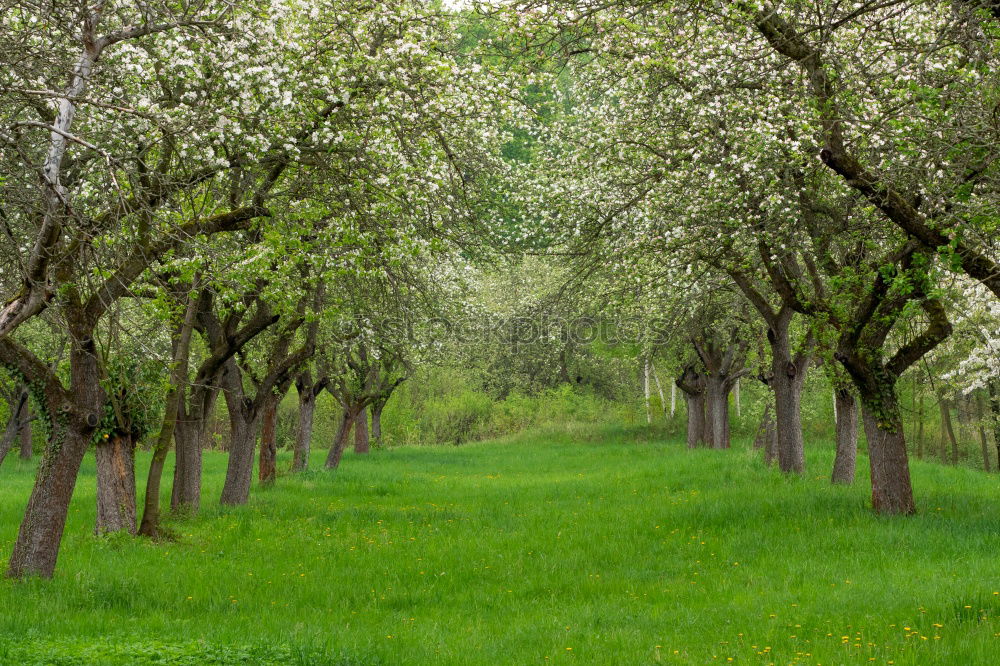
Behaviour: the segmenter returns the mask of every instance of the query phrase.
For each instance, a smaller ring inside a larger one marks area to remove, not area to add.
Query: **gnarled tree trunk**
[[[857,450],[858,428],[858,411],[857,402],[854,396],[849,390],[841,388],[835,391],[836,409],[836,454],[832,473],[831,482],[839,484],[852,484],[855,478]]]
[[[783,473],[804,473],[804,442],[801,420],[801,396],[811,358],[812,336],[807,336],[802,349],[796,353],[793,349],[790,332],[794,311],[786,305],[776,312],[762,306],[760,309],[768,324],[767,337],[771,352],[771,370],[767,383],[773,392],[775,411],[775,432],[778,466]]]
[[[681,376],[676,380],[675,385],[684,393],[687,409],[687,448],[695,448],[707,443],[706,422],[705,378],[694,367],[689,365],[684,370]]]
[[[990,399],[990,411],[992,415],[994,442],[998,458],[998,462],[997,471],[1000,472],[1000,380],[994,379],[988,383],[988,387]]]
[[[299,407],[298,416],[298,423],[292,467],[293,471],[303,471],[308,467],[317,397],[310,386],[298,388]]]
[[[872,506],[877,513],[885,515],[907,515],[915,513],[915,508],[901,417],[893,390],[887,389],[881,397],[871,396],[867,400],[862,397],[862,413],[868,445],[872,487]]]
[[[53,440],[46,449],[18,534],[8,566],[7,575],[13,578],[21,578],[32,575],[51,577],[54,571],[70,502],[82,459],[90,443],[94,428],[81,424],[60,424],[53,433]]]
[[[31,461],[33,454],[33,445],[32,416],[29,404],[24,406],[23,411],[22,422],[19,434],[20,439],[19,454],[20,459],[26,461]]]
[[[980,440],[984,471],[989,473],[992,467],[991,462],[991,458],[986,427],[987,417],[986,400],[983,393],[977,391],[975,404],[976,410],[977,431]],[[997,464],[1000,465],[1000,459]]]
[[[343,410],[339,426],[337,432],[329,450],[325,465],[325,469],[338,469],[343,453],[346,446],[354,420],[359,410],[353,406],[348,406]]]
[[[924,455],[924,393],[920,390],[915,380],[913,388],[917,404],[915,412],[916,424],[916,435],[917,455],[919,459],[923,459]]]
[[[953,426],[951,415],[951,402],[942,396],[939,396],[939,401],[942,424],[942,461],[948,460],[946,443],[950,443],[951,449],[950,463],[954,466],[958,464],[959,453],[958,442]]]
[[[387,400],[377,400],[371,404],[371,438],[377,446],[382,444],[382,426],[381,421],[382,413],[386,404]]]
[[[0,441],[0,464],[2,464],[18,436],[22,433],[25,426],[31,424],[26,422],[26,417],[28,410],[28,395],[27,390],[18,390],[16,399],[10,406],[10,415],[1,440]]]
[[[719,377],[709,374],[706,378],[706,390],[705,394],[706,410],[706,433],[709,447],[715,449],[725,449],[730,448],[729,395],[731,386],[726,377]]]
[[[134,535],[136,531],[135,446],[129,436],[115,434],[97,443],[95,450],[97,477],[97,513],[95,533],[99,534],[126,531]]]
[[[773,407],[769,402],[765,407],[760,424],[758,427],[754,442],[754,449],[763,449],[764,453],[764,463],[769,466],[775,463],[777,459],[777,449],[775,427],[774,421],[772,413]]]
[[[170,384],[165,400],[164,413],[148,471],[142,518],[139,530],[140,534],[151,537],[158,537],[160,526],[160,492],[163,468],[174,436],[188,375],[190,347],[196,310],[196,298],[189,296],[184,319],[175,330],[172,341],[172,366],[170,374]]]
[[[226,476],[220,502],[225,505],[240,505],[247,503],[252,482],[254,453],[262,410],[258,410],[252,401],[247,398],[244,392],[241,374],[235,360],[231,359],[226,362],[220,378],[228,408],[231,435]]]
[[[354,431],[355,435],[354,450],[356,454],[368,454],[370,451],[370,446],[369,433],[366,408],[362,408],[358,413],[354,421]]]
[[[276,398],[270,398],[263,407],[261,437],[261,444],[259,457],[258,472],[259,480],[262,485],[269,485],[274,483],[277,474],[276,465],[276,457],[277,453],[276,442],[277,410],[277,402]]]
[[[78,329],[75,333],[70,354],[71,372],[70,392],[62,393],[47,389],[45,403],[52,412],[51,433],[19,531],[8,566],[7,575],[16,579],[31,575],[51,577],[54,571],[71,498],[81,463],[98,423],[105,397],[101,387],[97,351],[92,339]]]
[[[685,397],[687,409],[687,444],[688,448],[695,448],[705,445],[707,440],[706,431],[706,403],[704,393],[698,394],[689,394],[685,393]]]
[[[175,465],[171,501],[172,510],[184,513],[197,513],[200,506],[202,466],[202,443],[204,420],[198,419],[192,422],[180,421],[176,424],[174,434],[175,444]]]
[[[719,344],[711,335],[707,339],[695,338],[693,342],[699,357],[706,371],[705,375],[706,421],[705,434],[708,445],[714,449],[728,449],[730,444],[729,395],[735,383],[745,372],[742,367],[746,345],[737,341],[734,330],[730,335],[729,341]]]
[[[231,437],[226,477],[220,500],[223,505],[242,505],[248,501],[253,474],[253,460],[260,420],[257,414],[238,413],[234,416],[231,411],[230,421],[231,427]]]

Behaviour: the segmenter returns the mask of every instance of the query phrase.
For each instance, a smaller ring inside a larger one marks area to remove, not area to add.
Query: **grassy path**
[[[992,664],[1000,653],[1000,481],[983,473],[916,463],[913,470],[920,516],[897,520],[876,519],[865,507],[867,478],[863,472],[854,488],[833,488],[825,481],[831,462],[825,446],[810,447],[807,478],[789,480],[763,467],[750,451],[685,451],[678,442],[645,441],[634,433],[610,431],[586,440],[563,433],[466,446],[397,449],[361,458],[347,456],[341,471],[283,478],[270,490],[255,489],[249,507],[222,510],[214,503],[224,476],[225,456],[207,452],[205,511],[195,520],[172,524],[180,535],[175,543],[93,538],[93,467],[89,459],[78,488],[55,581],[0,582],[0,663],[201,663],[486,664],[805,663]],[[30,469],[10,464],[0,471],[0,552],[8,556],[32,478]]]

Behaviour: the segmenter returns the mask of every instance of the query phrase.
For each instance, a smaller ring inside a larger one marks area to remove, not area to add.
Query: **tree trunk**
[[[648,357],[643,358],[643,381],[644,403],[647,425],[651,425],[652,423],[650,375],[650,363]]]
[[[248,501],[253,474],[253,461],[260,421],[260,416],[248,413],[248,409],[231,410],[230,422],[231,426],[231,437],[226,477],[220,501],[225,505],[242,505]]]
[[[10,414],[8,420],[2,439],[0,439],[0,466],[2,464],[22,429],[25,423],[25,415],[28,405],[28,395],[26,390],[19,390],[17,398],[14,403],[10,405]]]
[[[977,422],[975,397],[970,394],[960,393],[953,403],[958,423],[957,436],[958,442],[970,440],[974,435],[975,427]]]
[[[697,448],[705,443],[705,431],[706,421],[705,406],[706,408],[704,393],[695,395],[685,394],[687,406],[687,448]]]
[[[764,453],[764,461],[766,465],[771,466],[777,461],[777,447],[775,425],[772,413],[773,407],[769,402],[765,407],[765,409],[755,437],[754,446],[755,449],[763,449]]]
[[[720,344],[716,333],[711,333],[705,338],[693,338],[692,342],[705,370],[704,381],[706,400],[706,424],[705,433],[709,446],[714,449],[728,449],[730,445],[729,395],[735,383],[743,373],[742,366],[745,361],[746,345],[737,341],[735,329],[730,333],[728,341]]]
[[[990,410],[992,414],[994,441],[998,459],[997,471],[1000,472],[1000,380],[994,379],[988,383],[990,399]]]
[[[766,466],[772,466],[778,462],[778,443],[775,423],[773,419],[769,419],[766,425],[765,436],[765,447],[764,458]]]
[[[951,445],[951,464],[957,465],[958,461],[958,442],[953,427],[951,416],[951,406],[949,401],[944,398],[940,398],[939,402],[942,422],[943,435],[947,435],[947,440]],[[945,446],[946,442],[943,438],[942,443],[942,459],[947,460]]]
[[[325,464],[325,468],[330,469],[337,469],[339,465],[350,434],[351,428],[356,411],[349,409],[344,409],[341,418],[339,426],[333,442],[329,450]]]
[[[918,390],[915,384],[914,389],[915,393],[919,393],[916,411],[917,422],[916,435],[917,453],[918,459],[923,459],[924,455],[924,396],[923,392]]]
[[[981,445],[981,450],[983,461],[984,471],[988,473],[992,470],[990,451],[986,426],[987,417],[986,400],[984,394],[977,391],[975,407],[976,407],[976,415],[977,429]],[[998,466],[1000,466],[1000,460],[998,460]]]
[[[793,314],[792,310],[786,310],[770,322],[767,335],[771,351],[772,363],[770,385],[774,393],[775,407],[775,425],[779,468],[783,473],[804,473],[804,442],[801,420],[801,397],[810,358],[807,352],[793,359],[790,330]]]
[[[277,400],[271,397],[263,408],[260,451],[259,456],[259,480],[262,485],[272,485],[276,479],[276,442]]]
[[[202,466],[202,443],[204,420],[197,419],[191,422],[177,422],[175,429],[175,466],[172,491],[171,506],[174,511],[194,514],[198,512],[200,505]]]
[[[101,534],[124,531],[134,535],[136,531],[136,496],[134,446],[130,437],[116,434],[99,442],[95,448],[97,487],[97,515],[95,533]]]
[[[659,397],[661,410],[666,421],[668,413],[667,410],[667,405],[663,388],[656,371],[655,365],[651,363],[650,366],[653,379],[656,386]]]
[[[256,442],[263,410],[255,408],[253,402],[245,394],[241,372],[235,360],[231,358],[224,365],[219,378],[228,409],[230,429],[230,435],[226,476],[220,500],[222,505],[241,505],[247,503],[252,483]]]
[[[54,396],[47,396],[47,405],[53,415],[50,438],[36,476],[35,483],[14,545],[7,572],[8,577],[21,578],[32,575],[51,577],[54,571],[71,499],[82,460],[97,426],[105,397],[101,387],[97,353],[92,339],[76,331],[70,356],[72,408]]]
[[[767,402],[761,420],[756,432],[753,446],[754,450],[758,450],[766,448],[766,433],[772,420],[772,405]]]
[[[298,425],[292,467],[294,471],[303,471],[308,468],[314,419],[317,397],[313,390],[313,386],[298,386],[299,409],[298,414]]]
[[[370,451],[370,445],[367,409],[361,409],[354,420],[354,431],[355,435],[354,450],[356,454],[368,454]]]
[[[62,425],[53,433],[53,440],[46,448],[8,566],[7,575],[12,578],[23,578],[32,574],[48,578],[53,575],[70,502],[81,463],[91,439],[93,428],[80,425],[73,427]]]
[[[709,374],[706,378],[706,431],[709,447],[715,449],[730,449],[729,393],[731,386],[727,378]]]
[[[144,536],[155,537],[159,535],[160,515],[160,492],[163,468],[176,430],[178,416],[188,377],[190,347],[196,310],[196,300],[193,295],[189,295],[184,318],[174,332],[172,343],[172,366],[169,379],[170,383],[165,400],[164,413],[148,471],[142,518],[138,532]]]
[[[848,389],[838,389],[835,394],[836,398],[836,454],[832,473],[831,482],[837,484],[852,484],[855,478],[857,450],[858,428],[858,411],[857,402],[854,396]]]
[[[33,455],[33,441],[32,416],[29,404],[25,404],[22,413],[22,422],[19,435],[20,439],[19,456],[21,460],[30,461]]]
[[[371,436],[374,443],[379,447],[382,443],[382,431],[381,420],[382,412],[386,404],[385,400],[378,400],[371,405]]]
[[[862,412],[868,447],[872,487],[872,505],[875,512],[882,515],[909,515],[915,513],[915,509],[905,442],[898,404],[892,388],[884,389],[883,395],[862,398]]]
[[[804,442],[801,421],[801,397],[805,374],[803,369],[799,376],[784,374],[775,377],[771,385],[774,391],[775,407],[775,427],[779,469],[786,473],[804,473]],[[789,363],[787,369],[795,368],[795,363]]]

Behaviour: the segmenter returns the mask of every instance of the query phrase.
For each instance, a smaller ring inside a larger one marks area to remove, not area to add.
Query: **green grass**
[[[515,664],[762,663],[990,664],[1000,651],[1000,519],[997,511],[998,479],[976,471],[913,463],[920,516],[900,519],[878,519],[867,510],[867,477],[862,468],[855,488],[830,487],[826,479],[832,460],[826,443],[810,446],[806,478],[783,478],[746,450],[691,452],[643,431],[567,429],[460,447],[404,448],[346,457],[341,471],[282,477],[272,490],[255,489],[249,507],[222,510],[215,502],[224,474],[225,456],[206,452],[205,511],[196,519],[171,523],[180,538],[171,543],[93,536],[93,461],[88,459],[77,489],[55,580],[0,584],[0,663],[170,663]],[[32,479],[32,469],[9,463],[0,472],[0,550],[8,556]]]

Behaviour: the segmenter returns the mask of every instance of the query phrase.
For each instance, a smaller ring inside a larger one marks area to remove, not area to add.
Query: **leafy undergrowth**
[[[881,519],[870,513],[864,457],[855,487],[830,487],[831,446],[824,441],[809,445],[807,476],[789,479],[763,466],[752,450],[691,451],[650,431],[563,429],[468,446],[397,448],[361,457],[347,455],[339,472],[320,471],[323,450],[315,452],[313,473],[282,477],[272,490],[255,489],[249,506],[225,510],[216,504],[224,476],[225,456],[207,451],[202,515],[170,523],[176,542],[93,537],[93,463],[88,458],[76,493],[55,580],[0,583],[0,664],[482,664],[797,663],[992,664],[1000,647],[1000,525],[996,504],[999,479],[979,472],[914,462],[913,473],[920,513],[913,518]],[[0,470],[0,552],[9,553],[32,481],[32,469],[14,462]]]

